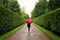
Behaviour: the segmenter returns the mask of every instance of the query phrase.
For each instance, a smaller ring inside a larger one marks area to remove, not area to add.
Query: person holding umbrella
[[[28,32],[30,32],[31,22],[32,24],[32,19],[30,18],[26,20],[27,25],[28,29]]]

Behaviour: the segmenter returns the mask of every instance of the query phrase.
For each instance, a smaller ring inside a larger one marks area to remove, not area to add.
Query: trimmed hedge
[[[59,37],[48,30],[47,30],[44,28],[34,23],[35,26],[40,30],[47,36],[52,40],[60,40],[60,37]]]
[[[19,26],[24,23],[25,23],[25,18],[20,15],[16,13],[16,14],[12,11],[8,9],[4,8],[6,7],[0,6],[0,35],[4,34],[4,33],[8,32],[13,29]]]
[[[9,37],[13,35],[19,30],[23,27],[24,27],[25,24],[21,25],[18,27],[14,29],[9,32],[8,32],[0,37],[0,40],[5,40],[9,38]]]
[[[53,11],[47,12],[49,13],[43,14],[43,15],[38,17],[34,19],[34,23],[35,23],[51,31],[52,32],[56,33],[56,34],[60,35],[60,8],[58,9],[57,9]]]

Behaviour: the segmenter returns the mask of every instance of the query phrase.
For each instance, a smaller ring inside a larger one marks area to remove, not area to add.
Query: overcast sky
[[[18,2],[21,8],[25,10],[25,14],[26,12],[31,18],[31,12],[34,8],[37,1],[38,3],[38,0],[18,0]]]

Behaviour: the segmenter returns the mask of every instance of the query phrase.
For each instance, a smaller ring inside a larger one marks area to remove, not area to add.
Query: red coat
[[[26,22],[27,24],[31,24],[32,23],[32,19],[27,19]]]

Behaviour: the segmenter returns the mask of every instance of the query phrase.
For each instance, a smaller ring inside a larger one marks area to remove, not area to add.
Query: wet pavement
[[[41,31],[32,24],[31,27],[31,29],[29,33],[26,25],[21,29],[15,33],[15,34],[11,36],[7,39],[5,40],[52,40],[49,38]]]

